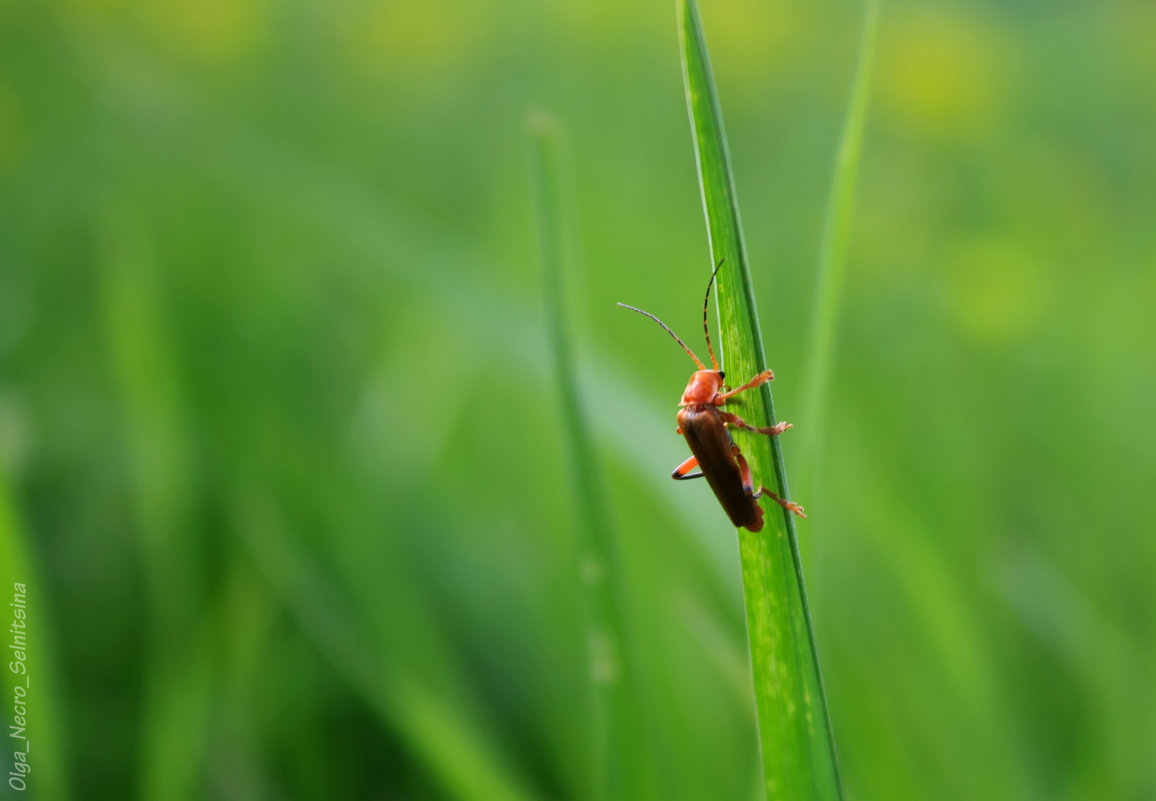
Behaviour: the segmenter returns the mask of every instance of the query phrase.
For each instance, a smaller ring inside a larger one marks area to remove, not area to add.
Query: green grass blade
[[[189,466],[192,449],[175,353],[158,266],[140,218],[129,206],[110,204],[99,237],[103,250],[101,297],[114,373],[123,401],[126,442],[132,472],[138,543],[144,569],[149,649],[143,680],[144,693],[139,768],[140,795],[147,798],[192,799],[203,795],[204,767],[211,721],[211,688],[213,680],[212,635],[201,611],[206,596],[198,578],[202,554],[188,522],[193,518]]]
[[[759,533],[739,530],[740,554],[765,786],[767,799],[840,799],[841,787],[817,653],[815,648],[792,515],[763,500],[767,526]],[[733,386],[767,367],[720,108],[695,0],[678,0],[677,9],[686,92],[713,264],[726,259],[718,275],[717,297],[722,353]],[[735,440],[749,458],[757,479],[788,498],[783,457],[777,439],[735,431]],[[742,416],[759,425],[772,424],[775,418],[769,384],[743,400]]]
[[[808,489],[816,488],[820,460],[827,388],[833,356],[835,331],[842,291],[846,257],[859,163],[866,120],[878,16],[878,0],[866,0],[856,67],[846,119],[836,159],[826,213],[816,280],[816,290],[807,363],[808,373],[801,404],[801,418],[808,425],[810,441],[804,452],[800,473]]]
[[[602,662],[592,666],[592,676],[602,683],[614,683],[619,672],[620,636],[616,601],[604,567],[612,562],[615,547],[610,517],[591,444],[593,440],[582,407],[571,345],[567,306],[564,300],[564,275],[563,217],[560,183],[559,131],[556,123],[539,114],[532,122],[545,296],[551,343],[560,395],[564,427],[573,462],[572,474],[577,485],[579,544],[584,559],[593,559],[602,567],[595,572],[603,577],[589,583],[595,606],[595,627],[607,641]]]
[[[560,402],[563,431],[570,455],[577,526],[576,556],[582,577],[587,629],[587,666],[592,716],[589,768],[581,796],[610,799],[649,795],[651,761],[643,755],[630,753],[630,748],[647,740],[647,734],[630,735],[637,718],[631,714],[634,704],[641,703],[633,675],[627,677],[623,649],[627,642],[623,629],[620,579],[615,535],[592,444],[593,439],[582,404],[572,345],[572,334],[566,302],[567,231],[562,184],[562,134],[556,120],[540,112],[530,119],[546,314]]]
[[[383,638],[372,635],[374,627],[363,615],[380,613],[348,605],[339,586],[318,565],[317,559],[295,542],[290,524],[275,505],[261,490],[239,491],[233,512],[238,530],[275,597],[292,613],[309,639],[327,656],[388,730],[395,731],[415,762],[425,768],[431,787],[443,797],[471,801],[530,801],[538,796],[508,763],[492,732],[478,721],[470,708],[389,649]]]

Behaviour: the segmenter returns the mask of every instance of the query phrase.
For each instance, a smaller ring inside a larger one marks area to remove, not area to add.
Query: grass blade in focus
[[[739,529],[741,563],[766,798],[794,801],[841,798],[841,788],[817,654],[814,644],[792,515],[763,500],[767,526],[758,534]],[[678,0],[677,11],[687,100],[713,264],[726,259],[718,275],[717,294],[722,358],[734,385],[767,367],[720,109],[695,0]],[[756,479],[785,497],[789,497],[779,440],[735,430],[734,439],[749,459]],[[776,421],[769,384],[746,394],[741,414],[755,425],[770,425]]]

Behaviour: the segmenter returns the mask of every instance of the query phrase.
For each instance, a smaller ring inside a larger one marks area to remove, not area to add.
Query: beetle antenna
[[[700,369],[706,370],[705,366],[693,352],[667,325],[654,315],[641,309],[621,303],[617,303],[618,306],[637,312],[655,321],[674,338],[674,339],[694,361]]]
[[[703,317],[703,324],[706,341],[708,349],[715,371],[719,371],[719,366],[711,345],[709,333],[708,318],[708,307],[711,288],[715,280],[717,273],[725,261],[725,257],[720,259],[715,268],[709,281],[704,300]]]

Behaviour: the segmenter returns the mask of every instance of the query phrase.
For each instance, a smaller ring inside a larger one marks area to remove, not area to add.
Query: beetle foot
[[[807,518],[803,507],[796,503],[792,502],[788,502],[784,504],[784,508],[792,512],[801,518]]]

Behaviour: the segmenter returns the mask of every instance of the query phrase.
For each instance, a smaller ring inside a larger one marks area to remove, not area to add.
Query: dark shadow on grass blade
[[[798,552],[793,516],[764,501],[767,525],[760,533],[739,530],[740,553],[762,761],[767,799],[841,799],[840,780]],[[695,0],[677,0],[677,14],[687,99],[711,253],[710,266],[726,259],[718,275],[717,298],[722,356],[733,385],[767,368],[719,102],[713,80],[700,19]],[[736,431],[733,437],[749,459],[757,479],[784,497],[789,497],[782,454],[778,440]],[[745,400],[743,416],[760,426],[775,423],[770,387],[765,384]]]

